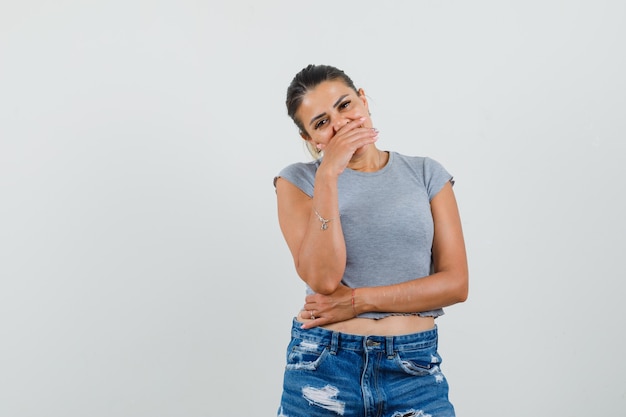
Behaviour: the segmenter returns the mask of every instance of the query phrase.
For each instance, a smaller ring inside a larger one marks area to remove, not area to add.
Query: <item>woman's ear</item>
[[[367,99],[364,91],[363,88],[359,88],[358,91],[359,98],[360,98],[365,106],[368,110],[369,111]]]
[[[300,132],[302,139],[309,143],[306,145],[308,145],[316,149],[317,149],[318,152],[324,149],[322,144],[313,142],[311,138],[305,133],[304,132]]]

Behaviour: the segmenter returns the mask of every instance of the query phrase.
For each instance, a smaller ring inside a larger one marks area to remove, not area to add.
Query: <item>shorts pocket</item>
[[[434,348],[433,349],[425,348],[425,349],[397,352],[394,358],[398,367],[404,372],[413,376],[425,376],[437,374],[440,372],[440,368],[441,358]]]
[[[287,352],[287,362],[286,369],[291,370],[316,370],[318,368],[329,353],[328,347],[313,341],[300,339],[293,339],[289,345]]]

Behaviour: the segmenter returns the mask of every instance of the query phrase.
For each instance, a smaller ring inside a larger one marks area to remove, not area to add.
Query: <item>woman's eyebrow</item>
[[[345,95],[340,96],[337,101],[333,104],[333,107],[336,108],[345,98],[349,96],[349,94],[345,94]],[[313,124],[316,120],[326,115],[326,113],[324,112],[312,118],[309,125]]]

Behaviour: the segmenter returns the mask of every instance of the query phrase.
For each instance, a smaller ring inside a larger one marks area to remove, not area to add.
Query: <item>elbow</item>
[[[460,274],[456,281],[454,293],[456,299],[456,303],[462,303],[466,301],[469,295],[469,283],[468,276],[467,272],[465,272]]]
[[[469,293],[469,292],[467,288],[463,291],[459,291],[459,292],[457,295],[457,299],[456,303],[462,303],[466,301],[468,297]]]
[[[300,277],[316,294],[329,295],[335,292],[340,285],[343,274],[338,272],[334,273],[327,272],[323,273],[319,271],[298,271]]]
[[[309,286],[315,293],[325,295],[330,295],[336,291],[338,287],[338,283],[334,284],[330,283],[323,282],[314,284],[307,283]]]
[[[334,279],[326,277],[316,277],[314,278],[310,277],[306,280],[303,276],[303,279],[311,289],[313,291],[318,294],[326,295],[330,295],[336,291],[340,283],[340,279]]]
[[[449,305],[466,302],[469,292],[468,276],[467,271],[459,271],[453,272],[451,270],[448,276],[449,278],[446,285],[447,303]]]

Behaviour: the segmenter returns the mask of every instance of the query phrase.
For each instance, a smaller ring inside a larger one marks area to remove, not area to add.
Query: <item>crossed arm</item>
[[[431,208],[434,224],[433,250],[434,274],[394,285],[357,288],[353,294],[352,289],[341,284],[346,261],[346,252],[337,205],[336,185],[323,178],[316,178],[315,190],[313,199],[285,179],[279,178],[276,183],[279,221],[284,236],[291,251],[298,274],[315,293],[306,297],[304,309],[324,312],[321,317],[309,323],[307,328],[347,320],[365,312],[420,312],[444,307],[467,300],[468,291],[468,271],[466,254],[459,212],[451,184],[447,183],[431,201]],[[326,219],[331,219],[326,230],[321,230],[321,224],[316,211]]]

